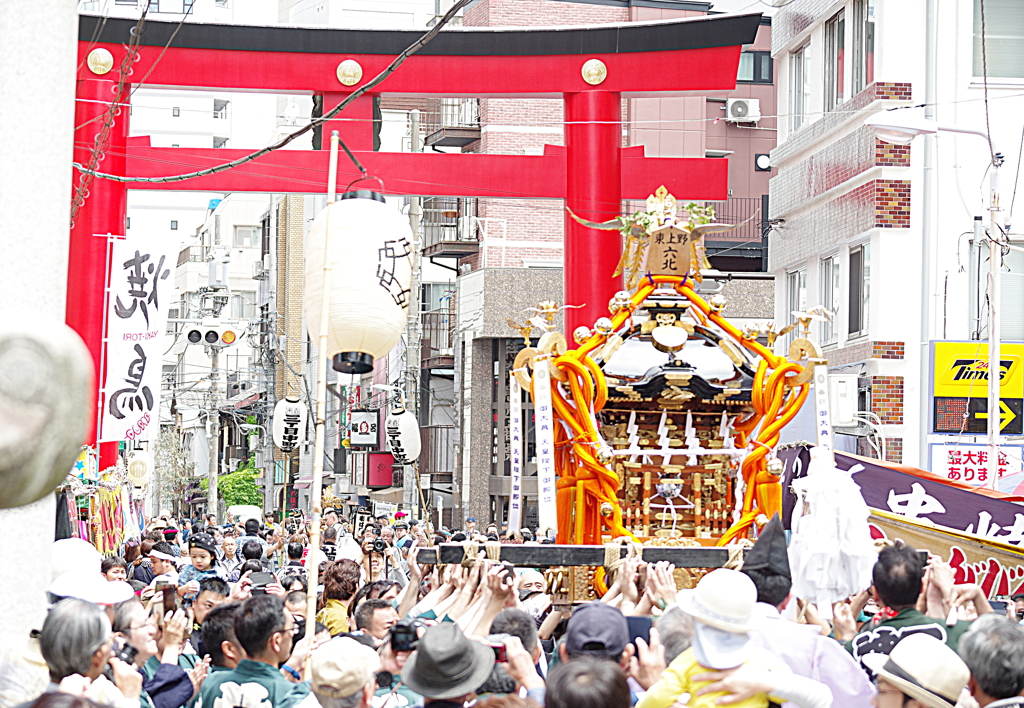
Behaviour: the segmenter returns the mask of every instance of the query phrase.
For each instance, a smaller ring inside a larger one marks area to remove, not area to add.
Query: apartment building
[[[779,141],[771,156],[770,210],[769,269],[775,276],[777,321],[791,321],[790,312],[821,304],[834,313],[834,321],[817,323],[815,333],[835,374],[856,378],[859,414],[840,425],[839,445],[858,452],[931,469],[950,445],[982,443],[983,420],[950,427],[942,418],[975,419],[979,410],[947,411],[935,395],[931,342],[974,341],[983,360],[987,335],[986,286],[987,257],[979,252],[981,226],[988,199],[985,176],[993,157],[984,137],[948,132],[920,136],[907,146],[882,142],[865,120],[882,111],[894,111],[899,120],[928,118],[940,124],[989,133],[994,150],[1006,153],[1002,174],[1013,176],[1019,171],[1024,65],[1017,48],[1024,31],[1024,12],[1019,3],[997,0],[793,0],[774,15],[772,50],[780,91]],[[1021,281],[1024,265],[1015,251],[1003,257],[1002,340],[1021,341]],[[1012,225],[1016,179],[1004,180],[1002,204],[1006,220]],[[1006,448],[1019,461],[1021,448]],[[982,9],[988,14],[983,33]]]

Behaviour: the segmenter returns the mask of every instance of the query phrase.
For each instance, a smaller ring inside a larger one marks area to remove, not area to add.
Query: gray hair
[[[691,646],[694,631],[692,617],[686,613],[677,605],[671,605],[658,619],[656,625],[661,642],[665,649],[665,661],[667,665]]]
[[[360,704],[365,686],[361,687],[354,693],[348,696],[338,697],[332,697],[324,695],[316,691],[314,683],[313,691],[321,708],[355,708]]]
[[[79,599],[65,599],[53,606],[45,619],[40,635],[40,650],[48,666],[51,678],[55,683],[72,674],[87,675],[91,665],[93,654],[111,639],[111,626],[105,611],[96,605]]]
[[[972,676],[984,693],[997,699],[1019,696],[1024,688],[1024,663],[1021,659],[1024,654],[1024,633],[1019,626],[1004,617],[991,613],[983,615],[973,622],[969,631],[960,638],[958,646],[959,654],[970,670]]]

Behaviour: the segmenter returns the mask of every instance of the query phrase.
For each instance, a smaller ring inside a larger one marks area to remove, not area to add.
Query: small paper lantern
[[[333,356],[333,368],[341,373],[362,374],[372,370],[374,360],[386,355],[398,342],[405,327],[410,299],[412,238],[408,222],[376,192],[360,190],[346,193],[317,215],[306,239],[304,309],[309,335],[315,345],[319,342],[322,306],[327,303],[329,314],[326,354]],[[323,292],[323,266],[326,257],[331,259],[330,293]],[[325,240],[330,228],[330,254],[325,254]]]
[[[291,452],[302,440],[306,426],[307,412],[306,408],[299,399],[286,398],[281,400],[276,404],[273,416],[272,432],[275,445],[284,452]]]
[[[397,464],[411,464],[419,457],[421,450],[420,430],[415,415],[403,408],[393,408],[386,419],[385,430],[391,450]]]
[[[148,452],[139,450],[132,453],[127,463],[127,471],[128,477],[135,487],[144,487],[148,484],[150,473],[153,467],[152,459]]]

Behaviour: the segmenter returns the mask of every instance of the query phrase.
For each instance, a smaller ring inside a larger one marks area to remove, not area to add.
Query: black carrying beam
[[[510,544],[501,546],[500,559],[515,566],[530,567],[575,566],[599,566],[604,564],[605,547],[597,545],[557,545],[553,544],[533,545]],[[718,547],[702,547],[652,546],[643,548],[642,559],[646,562],[669,561],[677,567],[694,568],[719,568],[725,565],[729,557],[729,549]],[[463,560],[465,552],[462,544],[444,544],[434,548],[420,548],[416,560],[422,564],[436,564],[440,555],[440,562],[446,564],[459,563]],[[622,546],[619,555],[625,558],[627,551],[626,546]],[[480,550],[485,550],[481,543]]]

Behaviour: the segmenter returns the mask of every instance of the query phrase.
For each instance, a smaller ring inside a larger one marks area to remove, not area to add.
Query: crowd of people
[[[320,548],[310,548],[311,531],[301,518],[278,523],[271,516],[218,525],[213,518],[175,521],[163,513],[148,524],[145,538],[118,557],[103,558],[86,542],[70,538],[55,543],[49,613],[25,644],[0,654],[0,708],[399,708],[422,705],[431,708],[652,708],[779,705],[806,708],[1024,706],[1024,594],[997,615],[977,585],[955,584],[949,565],[901,543],[881,546],[869,589],[826,608],[793,596],[785,533],[776,517],[764,529],[739,566],[707,571],[691,589],[669,562],[645,563],[632,552],[614,569],[603,597],[574,607],[549,593],[543,569],[513,567],[481,549],[489,543],[540,543],[526,530],[508,534],[494,525],[479,532],[473,519],[461,530],[437,529],[409,518],[377,519],[356,530],[340,512],[325,511]],[[424,565],[417,560],[421,549],[447,542],[468,542],[462,564]],[[315,593],[315,630],[307,632],[307,612]],[[312,563],[317,563],[318,585],[308,585]]]

